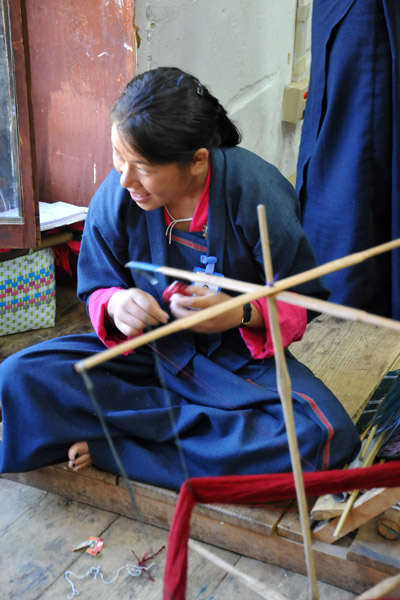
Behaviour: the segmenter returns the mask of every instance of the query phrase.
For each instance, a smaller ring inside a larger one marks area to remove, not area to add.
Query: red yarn
[[[240,504],[265,503],[281,500],[294,499],[296,495],[293,474],[278,474],[197,478],[187,480],[181,488],[169,535],[164,580],[163,600],[185,600],[187,573],[187,547],[190,530],[190,516],[196,503],[227,503]],[[307,473],[303,474],[306,493],[311,496],[329,493],[337,493],[357,489],[370,489],[380,487],[393,487],[400,486],[400,461],[364,468]]]

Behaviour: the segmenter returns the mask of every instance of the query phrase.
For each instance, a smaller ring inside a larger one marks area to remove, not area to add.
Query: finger
[[[149,295],[143,293],[136,296],[134,300],[136,305],[136,307],[140,309],[140,317],[146,322],[152,325],[155,325],[159,323],[167,323],[169,316],[167,312],[163,310],[156,300],[150,295]]]
[[[159,324],[168,322],[169,315],[161,311],[161,313],[155,317],[144,308],[143,308],[136,303],[132,302],[131,306],[117,313],[114,318],[114,323],[124,335],[132,336],[136,335],[148,326],[158,326]]]
[[[188,296],[195,295],[202,296],[209,295],[215,293],[215,291],[210,289],[208,285],[193,284],[186,287],[186,295],[190,295]]]
[[[194,310],[201,308],[201,306],[195,306],[194,297],[189,297],[178,293],[172,295],[170,301],[170,310],[173,315],[181,317],[186,316],[189,311]]]
[[[185,308],[189,310],[198,310],[206,308],[216,304],[222,301],[219,294],[214,292],[208,292],[201,295],[186,296],[179,294],[173,295],[171,298],[171,303],[175,303],[177,307]]]
[[[139,334],[145,326],[144,322],[140,320],[125,314],[121,317],[115,317],[114,323],[118,330],[124,335],[128,337],[134,337]]]

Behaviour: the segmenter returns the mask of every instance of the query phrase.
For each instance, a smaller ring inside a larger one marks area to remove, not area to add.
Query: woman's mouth
[[[132,199],[136,202],[139,203],[144,202],[150,198],[151,196],[151,194],[147,193],[143,194],[139,194],[132,191],[129,191],[130,194]]]

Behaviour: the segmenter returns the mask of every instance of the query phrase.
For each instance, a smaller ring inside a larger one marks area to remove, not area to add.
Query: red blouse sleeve
[[[265,325],[265,329],[257,328],[240,328],[240,332],[243,340],[250,351],[253,358],[260,359],[272,357],[274,353],[270,328],[267,302],[266,298],[262,298],[253,302],[264,319]],[[286,348],[293,342],[301,339],[305,331],[307,323],[307,313],[306,309],[282,302],[277,300],[277,308],[281,331],[283,346]]]
[[[130,339],[113,326],[108,325],[107,304],[113,294],[123,288],[115,287],[100,289],[94,291],[89,298],[88,310],[91,321],[96,334],[106,347],[110,348]],[[128,355],[134,351],[132,349],[131,351],[125,352],[124,355]]]

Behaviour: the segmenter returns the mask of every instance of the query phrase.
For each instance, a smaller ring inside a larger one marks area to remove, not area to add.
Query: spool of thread
[[[185,295],[190,295],[186,293],[186,291],[187,285],[184,283],[176,280],[168,286],[167,287],[162,294],[162,299],[165,305],[169,307],[170,299],[173,294],[177,293]]]
[[[377,529],[379,534],[385,539],[393,541],[400,540],[400,510],[394,508],[390,508],[380,515],[378,519]]]

